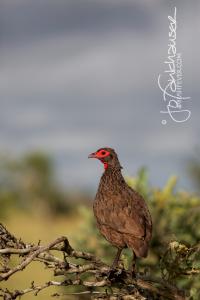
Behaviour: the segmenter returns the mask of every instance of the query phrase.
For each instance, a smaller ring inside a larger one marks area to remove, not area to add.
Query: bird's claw
[[[122,281],[122,280],[127,278],[127,273],[125,269],[113,268],[111,268],[108,273],[107,276],[107,278],[111,281]]]

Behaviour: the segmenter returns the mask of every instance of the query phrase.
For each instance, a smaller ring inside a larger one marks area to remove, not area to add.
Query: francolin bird
[[[101,161],[104,165],[104,172],[101,178],[93,206],[94,214],[96,218],[97,225],[101,233],[113,246],[117,247],[118,251],[111,267],[113,270],[118,266],[118,262],[120,258],[121,253],[124,248],[130,248],[133,252],[133,262],[131,266],[131,271],[135,274],[135,266],[136,258],[141,257],[146,257],[148,252],[149,244],[152,234],[152,223],[151,216],[143,197],[130,187],[128,186],[123,177],[121,171],[122,168],[118,159],[116,152],[112,148],[104,147],[89,155],[89,158],[95,158]]]

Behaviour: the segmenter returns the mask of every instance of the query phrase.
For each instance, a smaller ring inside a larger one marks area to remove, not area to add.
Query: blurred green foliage
[[[48,212],[52,214],[65,213],[70,212],[71,206],[68,195],[59,186],[54,175],[54,169],[51,158],[45,154],[40,152],[33,152],[21,158],[16,159],[12,159],[6,156],[0,156],[0,208],[1,206],[0,215],[2,217],[9,213],[10,208],[23,209],[31,211],[33,210],[44,212]]]

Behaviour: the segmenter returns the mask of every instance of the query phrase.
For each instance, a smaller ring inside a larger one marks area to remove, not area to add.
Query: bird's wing
[[[151,234],[152,223],[151,222],[151,217],[146,204],[142,196],[141,196],[136,192],[130,188],[129,188],[114,196],[112,200],[111,206],[104,212],[102,217],[100,223],[105,225],[121,233],[130,234],[136,237],[136,238],[145,239],[146,235]]]

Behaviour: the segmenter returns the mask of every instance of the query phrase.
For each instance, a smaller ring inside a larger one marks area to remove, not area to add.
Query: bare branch
[[[167,300],[182,300],[186,299],[183,292],[173,285],[163,279],[140,276],[133,278],[124,268],[119,268],[111,275],[109,266],[107,265],[94,255],[86,252],[74,250],[70,245],[67,238],[63,236],[56,239],[44,247],[38,243],[38,245],[27,244],[16,238],[8,232],[4,226],[0,223],[0,258],[2,260],[0,272],[0,281],[6,281],[16,273],[24,269],[33,262],[37,261],[44,265],[48,268],[53,271],[54,276],[64,276],[66,280],[60,281],[49,281],[40,285],[35,285],[33,281],[31,286],[23,290],[17,289],[13,291],[6,289],[0,289],[0,296],[5,300],[12,300],[32,292],[36,295],[41,291],[52,286],[79,286],[83,287],[87,290],[70,294],[88,294],[95,295],[96,299],[103,297],[110,300],[112,295],[113,299],[133,299],[137,294],[137,299],[141,300],[146,299],[146,295],[150,295],[151,299],[156,299],[160,296]],[[183,270],[182,275],[190,275],[199,274],[200,270],[192,268]],[[18,255],[21,260],[17,265],[13,266],[10,261],[12,255]],[[77,264],[70,262],[71,258],[82,259],[82,263]],[[63,252],[63,258],[58,257],[54,254],[57,252]],[[99,292],[94,289],[101,287],[105,287],[105,291]],[[107,294],[106,287],[111,289],[111,296]],[[114,286],[115,291],[112,290]]]
[[[17,272],[22,270],[36,258],[41,253],[51,249],[51,248],[57,244],[61,243],[62,242],[66,242],[67,240],[67,244],[69,244],[67,238],[65,237],[60,237],[46,246],[38,246],[38,248],[31,254],[21,262],[22,263],[18,265],[14,268],[10,270],[6,273],[0,275],[0,281],[8,279],[10,276]]]

